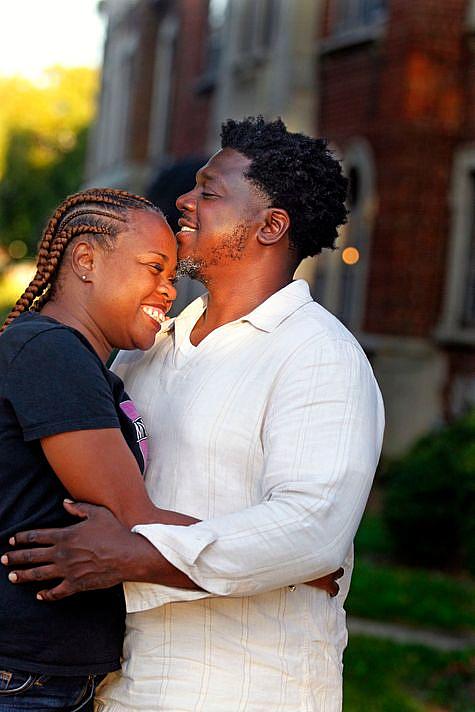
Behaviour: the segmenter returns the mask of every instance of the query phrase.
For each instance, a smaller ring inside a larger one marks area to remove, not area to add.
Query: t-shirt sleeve
[[[120,427],[112,391],[97,356],[73,334],[65,329],[52,329],[38,334],[25,343],[10,365],[6,376],[4,392],[16,415],[26,441],[34,440],[63,432]]]

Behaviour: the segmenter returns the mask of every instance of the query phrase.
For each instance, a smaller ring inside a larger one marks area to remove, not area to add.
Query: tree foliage
[[[475,411],[450,425],[420,439],[407,454],[390,465],[387,472],[387,483],[383,514],[397,553],[401,560],[421,565],[432,566],[464,567],[475,574]]]
[[[93,115],[95,90],[97,85],[97,72],[86,68],[69,69],[56,67],[48,71],[42,84],[38,85],[18,77],[0,79],[0,244],[6,247],[14,240],[21,240],[27,244],[29,256],[34,254],[45,219],[52,210],[67,194],[75,191],[81,184],[86,148],[87,130]]]

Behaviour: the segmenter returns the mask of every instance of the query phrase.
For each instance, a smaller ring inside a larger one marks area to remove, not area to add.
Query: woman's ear
[[[94,248],[92,244],[85,240],[83,240],[76,243],[73,248],[71,254],[71,266],[74,273],[84,282],[91,282],[94,269]]]
[[[257,233],[257,239],[262,245],[269,246],[274,244],[286,236],[290,227],[290,219],[287,211],[279,208],[267,208],[265,211],[264,219],[262,224]]]

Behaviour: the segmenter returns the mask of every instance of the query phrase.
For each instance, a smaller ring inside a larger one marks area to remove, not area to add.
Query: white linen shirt
[[[342,655],[347,639],[343,603],[347,593],[352,569],[352,542],[365,506],[380,453],[384,422],[381,396],[366,356],[354,338],[336,318],[312,300],[307,284],[299,279],[276,293],[244,317],[215,329],[196,348],[191,345],[188,334],[206,307],[206,296],[198,298],[160,332],[153,348],[146,353],[122,352],[114,363],[149,430],[150,462],[145,479],[149,494],[158,506],[192,515],[204,521],[192,526],[140,525],[133,529],[148,538],[168,560],[206,591],[193,593],[151,584],[125,583],[128,612],[123,671],[103,686],[98,695],[99,709],[174,712],[303,711],[336,712],[341,709]],[[342,565],[346,568],[339,595],[333,599],[321,590],[301,584],[335,570]]]

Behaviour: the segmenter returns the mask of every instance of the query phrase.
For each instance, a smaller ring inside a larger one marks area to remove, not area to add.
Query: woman
[[[68,496],[107,506],[127,527],[143,521],[160,521],[160,512],[147,497],[142,476],[147,459],[147,435],[142,421],[119,378],[104,366],[113,348],[149,349],[175,297],[176,247],[174,235],[158,209],[143,198],[111,189],[91,189],[68,198],[60,205],[46,227],[40,244],[36,275],[8,317],[0,335],[0,484],[3,495],[0,504],[0,547],[2,555],[8,547],[8,538],[22,528],[58,526],[78,522],[64,511],[63,500]],[[91,710],[96,679],[120,667],[124,614],[122,587],[84,593],[51,605],[36,599],[39,585],[11,586],[5,567],[0,567],[0,710]],[[197,520],[173,514],[175,523],[190,523]]]
[[[66,496],[107,506],[126,526],[156,521],[173,524],[191,524],[197,519],[157,509],[148,498],[141,475],[146,466],[147,444],[145,427],[119,378],[104,367],[112,349],[149,349],[175,296],[176,245],[174,236],[158,209],[143,198],[108,189],[94,189],[70,197],[58,207],[46,228],[40,245],[36,275],[7,319],[0,341],[0,484],[3,496],[0,502],[0,555],[9,549],[8,539],[19,530],[63,526],[77,521],[65,513],[62,504]],[[51,603],[38,601],[35,595],[44,584],[14,586],[7,580],[8,568],[0,567],[0,710],[91,710],[96,680],[119,666],[125,614],[121,587],[85,593]],[[333,582],[323,580],[314,584],[331,591]]]

